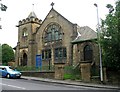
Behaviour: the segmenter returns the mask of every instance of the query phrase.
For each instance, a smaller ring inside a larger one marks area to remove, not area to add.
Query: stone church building
[[[17,24],[18,30],[18,41],[17,43],[15,56],[16,66],[36,66],[37,64],[36,65],[37,56],[41,56],[40,57],[41,66],[48,66],[53,65],[53,67],[55,63],[64,63],[65,65],[69,65],[76,66],[81,63],[81,65],[85,63],[90,65],[90,67],[95,66],[99,66],[99,59],[98,46],[96,42],[97,38],[97,33],[89,27],[87,26],[81,27],[78,25],[71,22],[64,17],[64,16],[59,13],[52,7],[51,9],[43,21],[41,19],[37,18],[36,14],[33,12],[31,12],[27,18],[19,21],[18,26]]]

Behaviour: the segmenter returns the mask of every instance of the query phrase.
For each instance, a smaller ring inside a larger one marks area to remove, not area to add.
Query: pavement
[[[46,82],[51,83],[55,83],[69,85],[81,86],[90,87],[101,88],[112,89],[116,89],[120,90],[120,86],[110,85],[102,84],[88,83],[83,82],[79,81],[63,80],[59,80],[53,79],[43,78],[35,77],[25,76],[20,77],[23,79],[32,80]]]

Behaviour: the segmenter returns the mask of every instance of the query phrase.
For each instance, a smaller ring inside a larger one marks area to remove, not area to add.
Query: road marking
[[[11,85],[0,83],[0,85],[2,85],[12,87],[20,89],[24,89],[22,90],[27,89],[23,87],[19,87],[17,86]]]

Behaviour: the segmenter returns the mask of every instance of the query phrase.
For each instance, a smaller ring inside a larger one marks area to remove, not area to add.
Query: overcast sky
[[[2,3],[6,5],[8,7],[6,12],[2,11],[0,11],[0,16],[1,18],[0,25],[2,25],[2,31],[0,28],[0,43],[2,44],[6,43],[11,46],[14,47],[17,45],[18,37],[18,28],[15,26],[18,25],[19,20],[26,19],[30,13],[33,9],[39,19],[44,20],[44,19],[47,15],[51,8],[50,4],[53,2],[55,3],[54,8],[57,11],[70,21],[73,23],[77,23],[80,26],[88,26],[94,30],[96,29],[97,25],[97,15],[96,8],[94,5],[94,3],[96,3],[98,4],[99,14],[99,18],[105,19],[106,14],[108,14],[108,10],[106,7],[107,4],[111,4],[114,5],[116,0],[1,0],[0,3]],[[34,8],[33,6],[32,4],[34,4]]]

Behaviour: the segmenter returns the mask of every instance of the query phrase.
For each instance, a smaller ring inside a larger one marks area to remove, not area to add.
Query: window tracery
[[[62,30],[60,26],[60,25],[53,23],[51,24],[46,28],[45,33],[45,38],[44,36],[45,42],[50,42],[55,41],[62,40]]]

